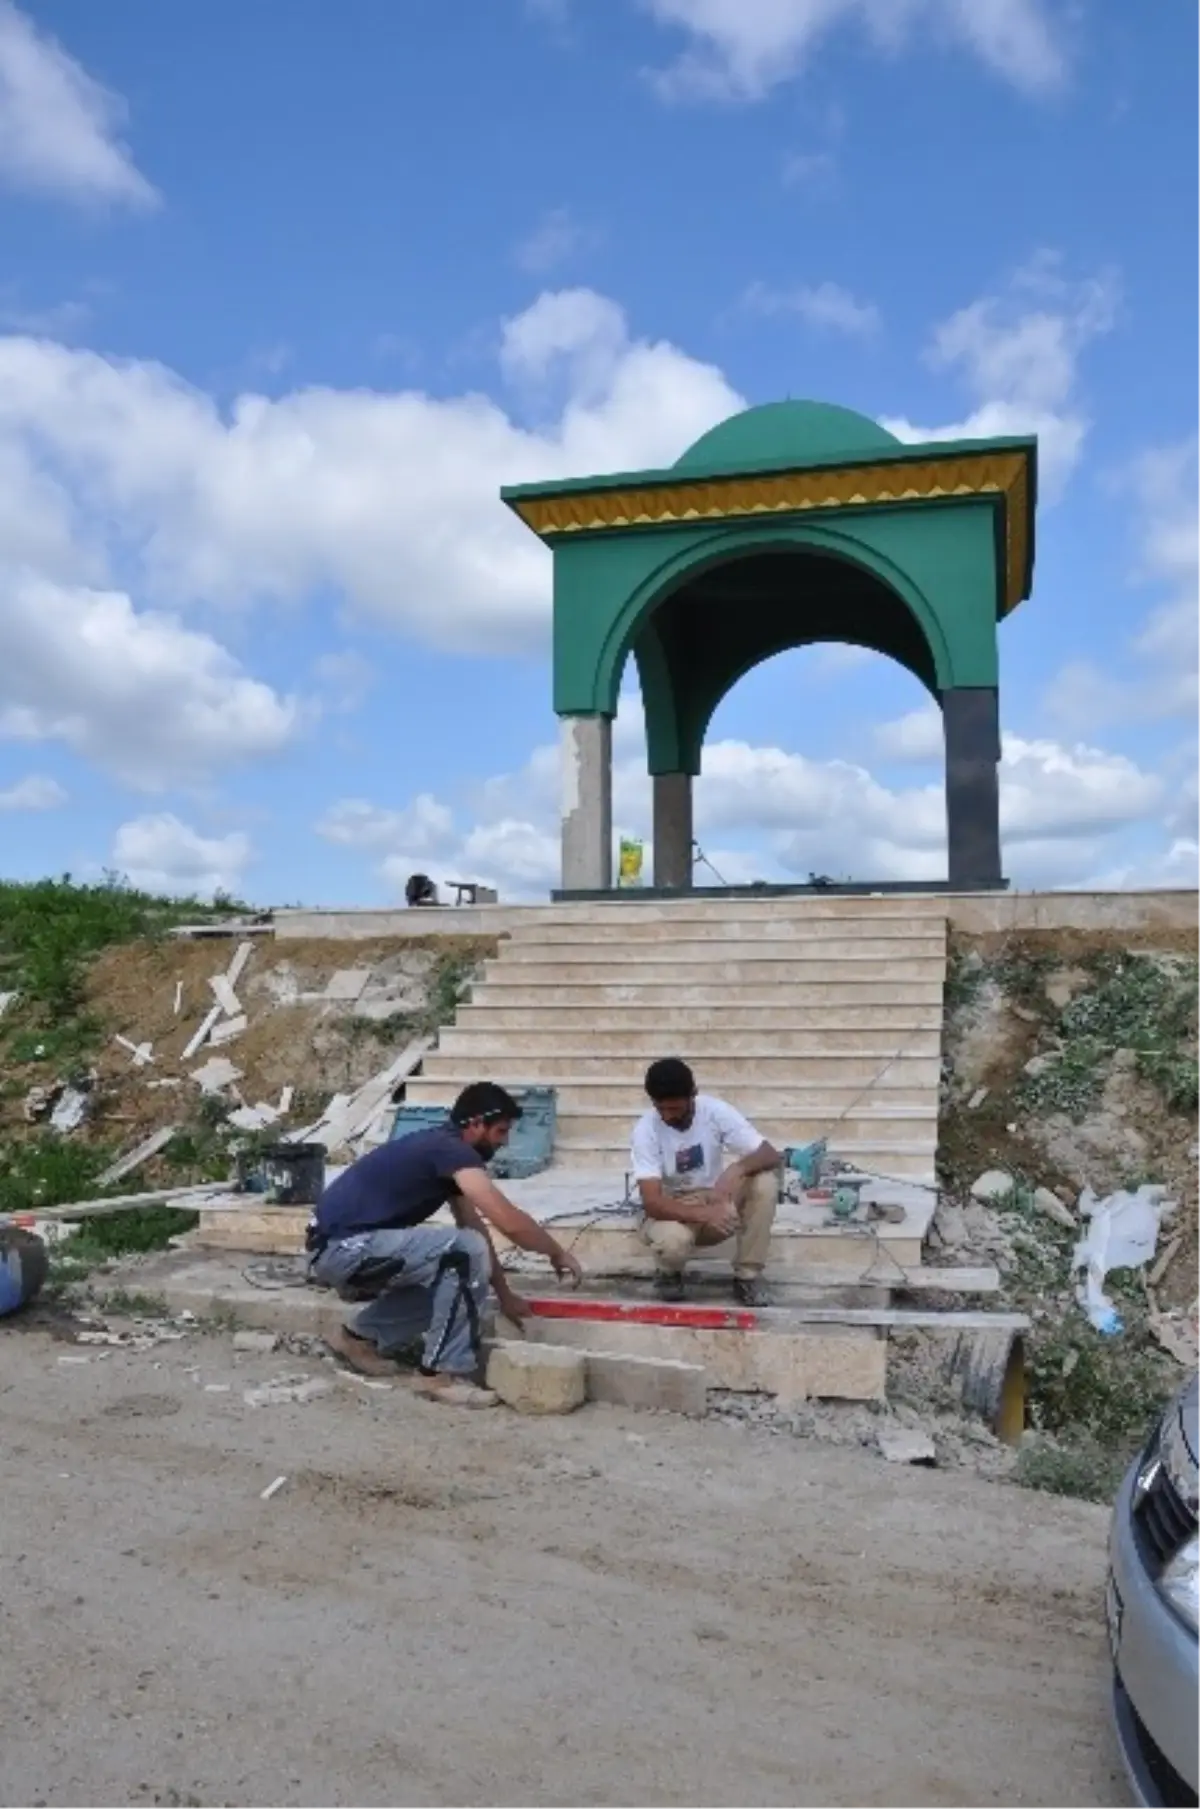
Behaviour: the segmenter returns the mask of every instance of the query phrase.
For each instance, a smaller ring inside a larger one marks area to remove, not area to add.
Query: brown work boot
[[[372,1341],[355,1333],[348,1327],[340,1326],[323,1340],[331,1353],[355,1372],[363,1376],[395,1378],[398,1369],[394,1360],[383,1356]]]
[[[499,1403],[496,1393],[472,1381],[469,1377],[438,1372],[431,1374],[419,1374],[413,1383],[414,1391],[427,1399],[448,1405],[472,1409],[490,1408]]]

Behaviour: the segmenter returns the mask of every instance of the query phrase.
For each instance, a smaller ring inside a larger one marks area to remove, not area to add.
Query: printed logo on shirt
[[[675,1160],[675,1172],[680,1175],[693,1173],[702,1170],[704,1166],[703,1145],[698,1144],[677,1150]]]

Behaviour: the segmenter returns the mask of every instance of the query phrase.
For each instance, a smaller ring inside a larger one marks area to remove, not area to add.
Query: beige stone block
[[[586,1362],[583,1354],[574,1349],[548,1345],[501,1343],[492,1350],[487,1369],[487,1385],[507,1404],[519,1412],[530,1414],[559,1414],[571,1412],[584,1403],[586,1396]]]

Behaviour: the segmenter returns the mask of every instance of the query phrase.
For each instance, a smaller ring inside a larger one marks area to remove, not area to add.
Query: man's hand
[[[500,1311],[505,1317],[519,1326],[531,1315],[532,1310],[531,1303],[523,1296],[515,1292],[506,1281],[492,1283]]]
[[[706,1215],[706,1222],[724,1238],[732,1237],[738,1228],[739,1218],[736,1202],[722,1195],[718,1185],[713,1191],[714,1197]]]
[[[559,1246],[556,1254],[552,1254],[550,1259],[559,1281],[568,1281],[572,1287],[577,1288],[583,1280],[584,1274],[583,1267],[573,1253]]]

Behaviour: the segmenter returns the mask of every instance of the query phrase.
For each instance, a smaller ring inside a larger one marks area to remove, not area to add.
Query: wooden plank
[[[413,1040],[389,1066],[363,1085],[335,1116],[329,1112],[308,1129],[291,1134],[288,1140],[297,1142],[322,1141],[330,1152],[340,1147],[359,1131],[366,1127],[394,1088],[407,1078],[433,1046],[435,1039],[430,1036]]]
[[[129,1153],[114,1163],[97,1178],[97,1186],[105,1187],[122,1178],[163,1149],[180,1128],[178,1124],[170,1124],[159,1129]]]
[[[138,1193],[72,1202],[49,1208],[38,1208],[35,1217],[47,1220],[72,1219],[103,1215],[143,1207],[158,1205],[179,1204],[186,1209],[186,1202],[193,1200],[207,1204],[213,1194],[228,1191],[228,1181],[145,1191]]]

